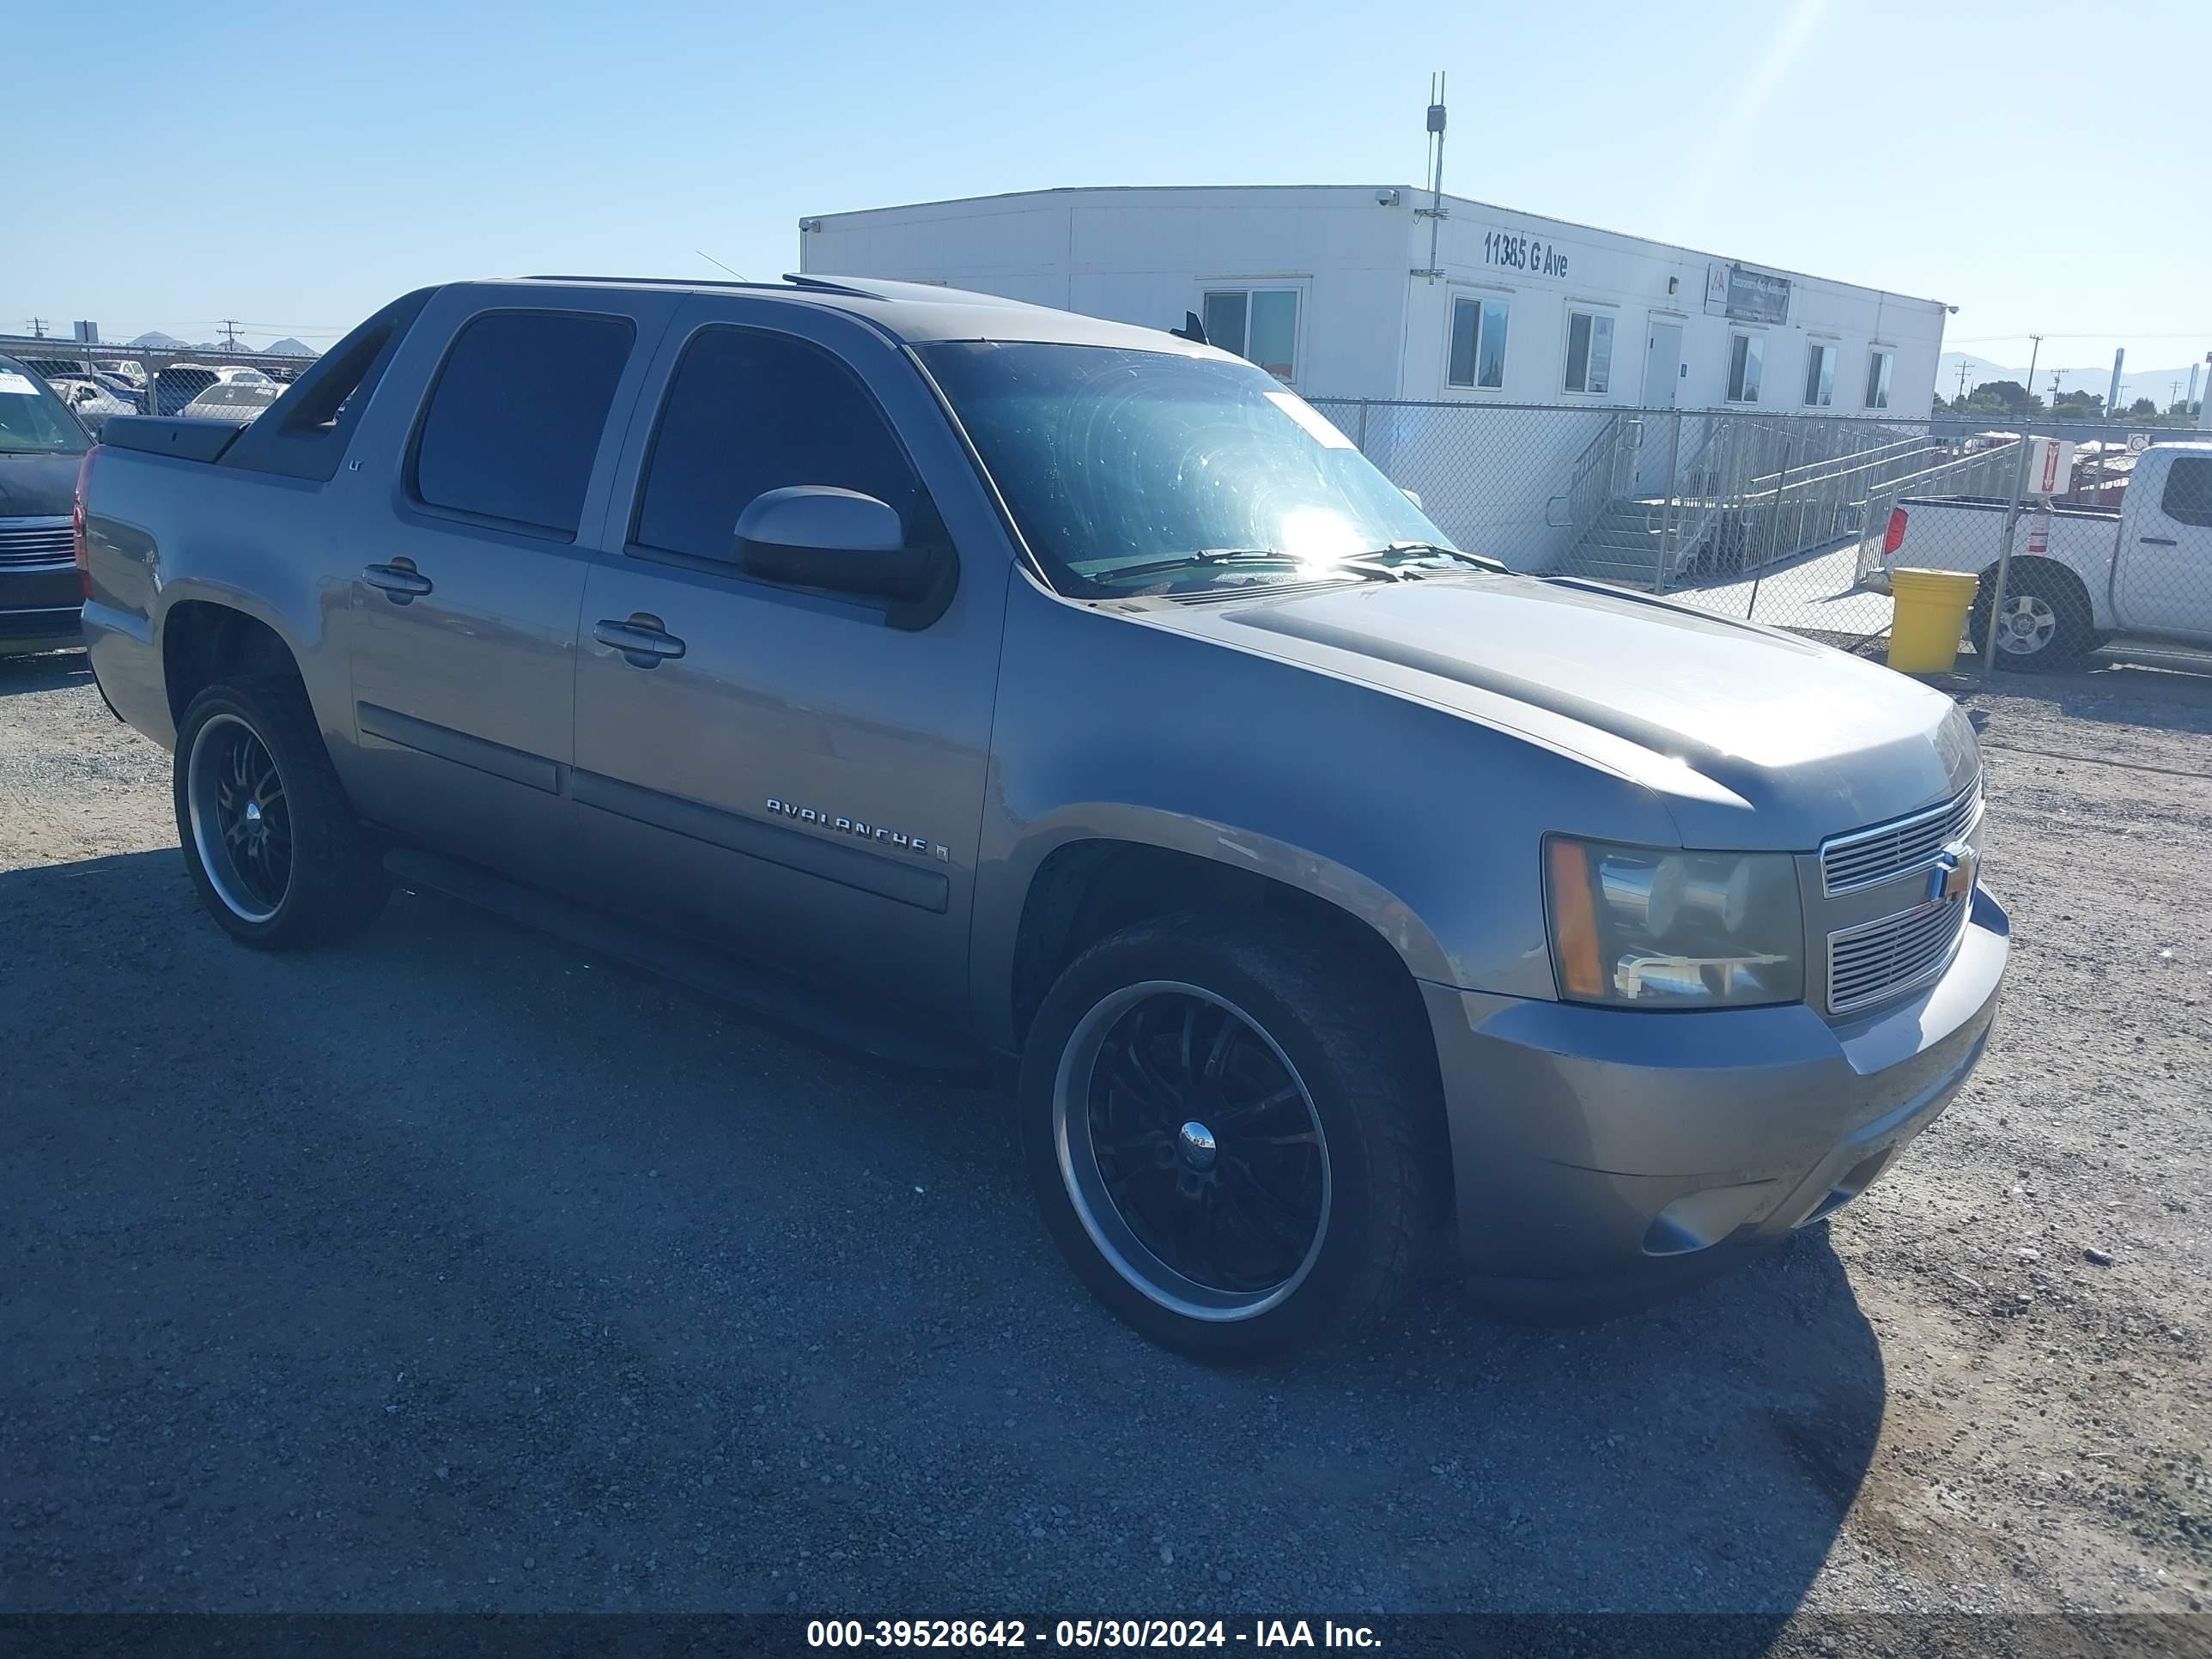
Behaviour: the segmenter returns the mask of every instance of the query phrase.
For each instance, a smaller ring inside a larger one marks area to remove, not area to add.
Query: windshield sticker
[[[1286,392],[1267,392],[1264,396],[1321,444],[1328,448],[1353,448],[1353,443],[1326,418],[1296,394]]]
[[[27,375],[12,371],[0,370],[0,394],[8,394],[36,397],[37,389]]]

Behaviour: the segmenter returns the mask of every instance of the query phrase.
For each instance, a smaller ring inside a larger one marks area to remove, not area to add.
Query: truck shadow
[[[50,691],[91,683],[88,655],[81,650],[25,656],[0,656],[0,697],[30,692]]]
[[[43,1566],[25,1609],[481,1607],[505,1611],[902,1607],[1278,1616],[1336,1611],[1692,1611],[1745,1614],[1754,1639],[1803,1601],[1869,1475],[1887,1393],[1880,1346],[1822,1231],[1676,1303],[1592,1329],[1494,1324],[1432,1286],[1390,1330],[1253,1370],[1212,1370],[1146,1346],[1099,1310],[1056,1259],[1031,1212],[1007,1110],[987,1091],[885,1078],[659,984],[457,907],[401,896],[368,934],[343,948],[278,958],[234,947],[199,914],[173,848],[0,873],[0,933],[40,1000],[0,999],[12,1107],[0,1117],[0,1256],[15,1358],[0,1407],[22,1431],[11,1477]],[[343,1536],[297,1523],[312,1509],[345,1515]],[[156,1569],[189,1543],[197,1577]]]

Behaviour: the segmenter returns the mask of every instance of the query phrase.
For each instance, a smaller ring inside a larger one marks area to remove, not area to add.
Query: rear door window
[[[895,507],[912,538],[922,494],[917,476],[890,424],[852,371],[826,350],[793,337],[735,326],[703,329],[685,348],[665,395],[641,489],[632,541],[641,547],[720,560],[734,558],[734,526],[744,508],[765,491],[795,485],[835,486],[872,495]]]
[[[481,314],[461,329],[439,374],[416,440],[412,468],[413,493],[428,506],[570,539],[577,533],[582,503],[614,392],[630,353],[635,329],[628,319],[599,314],[512,311]]]
[[[2179,523],[2198,527],[2212,527],[2212,459],[2179,456],[2172,462],[2160,504],[2165,514]]]

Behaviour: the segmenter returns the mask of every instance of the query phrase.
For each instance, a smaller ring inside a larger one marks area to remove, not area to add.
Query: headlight
[[[1657,1009],[1755,1006],[1800,1000],[1803,993],[1803,934],[1796,863],[1790,854],[1685,852],[1587,842],[1554,835],[1544,842],[1547,912],[1559,992],[1566,1000]]]

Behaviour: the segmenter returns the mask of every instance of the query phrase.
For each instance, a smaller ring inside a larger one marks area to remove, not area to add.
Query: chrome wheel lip
[[[1068,1200],[1092,1245],[1121,1278],[1158,1306],[1185,1318],[1211,1324],[1255,1319],[1285,1302],[1309,1278],[1327,1242],[1333,1214],[1333,1161],[1310,1090],[1292,1060],[1263,1024],[1228,998],[1187,981],[1147,980],[1121,988],[1098,1001],[1079,1019],[1063,1048],[1053,1088],[1053,1134],[1057,1163]],[[1239,1020],[1271,1053],[1297,1090],[1311,1121],[1321,1154],[1321,1204],[1315,1235],[1297,1269],[1281,1283],[1260,1292],[1237,1293],[1203,1285],[1173,1268],[1144,1245],[1120,1214],[1106,1188],[1090,1133],[1090,1091],[1101,1048],[1122,1017],[1144,1001],[1160,995],[1194,998]]]
[[[2000,648],[2014,654],[2031,655],[2046,648],[2057,630],[2058,620],[2054,609],[2037,594],[2019,593],[2009,596],[1998,619],[1997,639]],[[2028,625],[2024,629],[2016,625],[2023,619]]]
[[[247,720],[226,712],[211,716],[197,731],[185,760],[185,794],[189,827],[198,860],[219,900],[237,917],[250,923],[265,923],[277,913],[289,893],[291,871],[286,871],[284,894],[270,903],[257,896],[242,878],[226,842],[219,799],[222,782],[215,766],[216,743],[235,741],[237,733],[257,747],[282,786],[283,777],[266,742]],[[265,821],[258,811],[249,816],[241,810],[240,817],[258,827]]]

